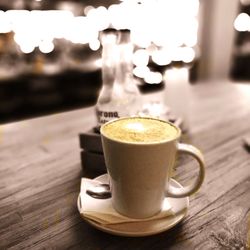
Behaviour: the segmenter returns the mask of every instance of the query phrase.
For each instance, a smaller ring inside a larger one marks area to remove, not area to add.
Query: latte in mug
[[[150,217],[161,211],[162,204],[166,196],[169,197],[180,198],[191,195],[199,189],[203,181],[205,173],[203,155],[198,149],[191,145],[178,142],[181,132],[179,128],[169,122],[153,118],[139,117],[128,117],[126,118],[119,118],[102,125],[100,130],[105,161],[107,167],[112,195],[111,199],[113,207],[118,213],[128,217],[140,219]],[[177,152],[188,154],[198,161],[199,171],[197,178],[192,184],[181,189],[177,189],[171,186],[170,181],[171,175],[177,156]]]
[[[135,143],[149,143],[160,142],[168,140],[175,138],[178,133],[178,131],[175,127],[170,124],[160,120],[156,120],[151,118],[139,117],[132,117],[130,118],[117,120],[110,123],[103,128],[103,132],[108,138],[124,142]]]

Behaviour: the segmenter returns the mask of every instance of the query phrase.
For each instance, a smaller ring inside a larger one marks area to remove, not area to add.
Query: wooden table
[[[157,235],[140,238],[134,238],[114,236],[95,229],[82,220],[77,210],[76,202],[79,191],[82,174],[78,134],[92,127],[95,121],[94,107],[0,126],[0,249],[148,249],[245,249],[250,246],[250,154],[243,146],[242,138],[250,133],[250,86],[230,83],[222,84],[207,84],[192,85],[189,141],[202,150],[205,156],[207,172],[205,182],[200,191],[190,198],[190,209],[186,218],[176,226],[170,230]],[[177,168],[176,177],[180,182],[185,183],[194,173],[195,167],[187,161],[185,168]]]

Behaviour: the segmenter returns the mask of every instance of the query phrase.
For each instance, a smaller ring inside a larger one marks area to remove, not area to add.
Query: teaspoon
[[[106,184],[102,183],[94,186],[88,187],[88,189],[86,191],[87,194],[94,198],[99,199],[107,199],[111,197],[111,192],[109,184]]]

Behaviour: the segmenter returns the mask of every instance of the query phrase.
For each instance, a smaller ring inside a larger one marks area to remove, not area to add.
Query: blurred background
[[[133,63],[134,67],[133,73],[141,93],[160,91],[167,87],[169,83],[185,80],[190,84],[208,84],[212,81],[228,81],[250,83],[250,0],[160,0],[144,1],[128,0],[124,1],[114,0],[70,0],[0,0],[0,123],[3,123],[65,111],[88,106],[95,104],[102,85],[101,68],[101,55],[100,32],[111,27],[117,29],[129,29],[134,47]]]

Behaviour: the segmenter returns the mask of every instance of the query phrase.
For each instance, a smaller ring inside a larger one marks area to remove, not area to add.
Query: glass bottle
[[[140,108],[140,95],[133,76],[133,65],[132,61],[133,51],[133,46],[130,40],[130,34],[129,30],[122,30],[115,33],[112,31],[106,32],[102,34],[102,44],[103,48],[102,57],[102,70],[103,86],[96,105],[97,117],[99,126],[115,118],[131,116],[137,114]]]

